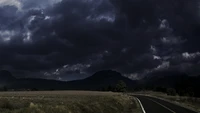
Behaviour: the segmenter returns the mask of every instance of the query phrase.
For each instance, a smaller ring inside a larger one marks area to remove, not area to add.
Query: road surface
[[[138,96],[133,95],[138,98],[142,105],[144,109],[144,111],[142,112],[147,113],[198,113],[193,111],[192,111],[182,107],[176,105],[162,100],[155,98],[146,96],[136,95]]]

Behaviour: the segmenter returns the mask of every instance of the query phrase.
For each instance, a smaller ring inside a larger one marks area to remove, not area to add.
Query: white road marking
[[[146,111],[145,111],[143,106],[141,102],[138,98],[135,97],[139,103],[143,112],[144,113],[146,113]]]
[[[161,104],[160,103],[148,98],[146,98],[161,106],[173,113],[177,113],[176,112],[165,106]]]

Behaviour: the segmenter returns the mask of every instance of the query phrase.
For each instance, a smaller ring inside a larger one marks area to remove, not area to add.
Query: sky
[[[132,79],[139,79],[146,76],[155,75],[159,76],[176,73],[185,73],[189,75],[196,75],[200,74],[200,4],[199,0],[0,0],[0,69],[5,69],[10,71],[15,77],[22,78],[42,78],[68,81],[85,78],[100,70],[110,69],[115,70],[121,73],[125,76]]]

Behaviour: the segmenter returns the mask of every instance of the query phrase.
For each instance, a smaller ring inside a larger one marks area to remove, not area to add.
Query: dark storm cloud
[[[5,1],[4,4],[0,9],[1,20],[0,39],[0,67],[12,70],[16,76],[23,77],[41,77],[52,79],[72,80],[78,78],[83,78],[93,73],[102,69],[114,69],[121,72],[127,76],[134,77],[158,71],[174,68],[180,70],[188,70],[191,72],[190,68],[200,64],[194,62],[199,62],[199,45],[192,42],[198,42],[200,34],[198,31],[200,27],[200,11],[197,0],[185,0],[181,1],[167,0],[109,0],[65,0],[61,1],[51,0],[46,1],[36,0],[32,1],[22,0],[23,1],[13,0],[16,1],[12,3]]]
[[[13,19],[18,15],[16,15],[17,9],[17,8],[13,6],[3,6],[5,7],[0,7],[0,11],[1,17],[0,19],[1,29],[3,26],[4,28],[6,24],[7,25],[11,23]]]

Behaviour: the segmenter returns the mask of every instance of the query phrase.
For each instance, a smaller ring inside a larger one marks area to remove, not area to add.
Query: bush
[[[167,91],[167,95],[176,96],[176,94],[177,94],[175,89],[173,88],[168,88]]]
[[[124,81],[120,80],[116,85],[115,91],[120,92],[126,92],[126,87],[127,89],[126,83]]]

